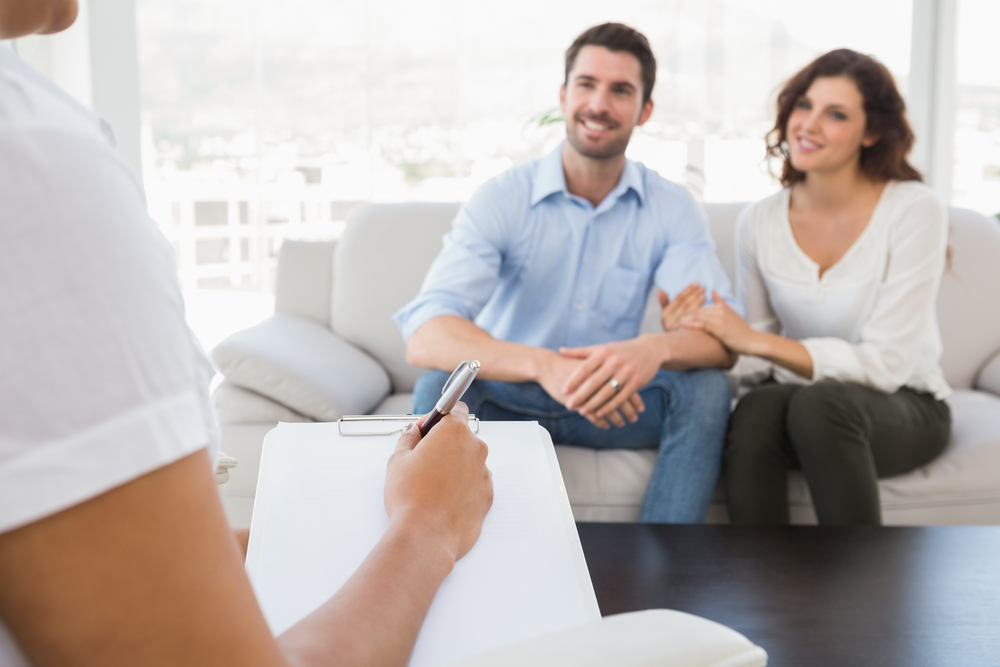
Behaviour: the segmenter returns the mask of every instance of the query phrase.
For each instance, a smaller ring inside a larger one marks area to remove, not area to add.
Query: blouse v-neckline
[[[812,259],[800,246],[791,227],[790,216],[790,206],[791,188],[784,189],[784,200],[782,206],[782,217],[784,232],[794,251],[812,270],[812,274],[817,283],[821,283],[842,264],[848,257],[856,252],[856,248],[862,245],[862,241],[870,234],[881,211],[889,189],[894,186],[894,182],[888,181],[885,185],[863,230],[842,255],[829,267],[820,274],[820,264]]]

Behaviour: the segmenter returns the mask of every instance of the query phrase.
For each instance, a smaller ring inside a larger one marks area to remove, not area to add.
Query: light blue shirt
[[[713,288],[736,308],[729,280],[719,261],[704,210],[683,187],[666,180],[642,164],[627,160],[620,181],[596,208],[584,198],[568,193],[562,166],[562,145],[548,156],[519,165],[482,185],[460,210],[444,240],[444,246],[428,272],[418,295],[393,316],[405,339],[426,322],[438,316],[453,315],[469,319],[498,339],[552,349],[590,345],[637,337],[650,291],[654,284],[673,298],[692,281],[703,284],[709,297]]]

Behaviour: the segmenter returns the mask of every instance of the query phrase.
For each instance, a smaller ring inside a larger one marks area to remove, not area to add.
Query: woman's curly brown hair
[[[792,77],[780,92],[777,102],[777,116],[774,128],[766,135],[767,155],[782,159],[781,173],[778,177],[784,188],[805,180],[805,174],[792,166],[787,145],[787,124],[792,111],[816,78],[846,76],[854,82],[862,96],[866,118],[866,132],[878,137],[876,144],[861,149],[860,166],[862,173],[875,182],[891,180],[923,180],[921,174],[906,160],[914,142],[914,135],[906,118],[905,104],[888,69],[872,57],[847,49],[838,49],[820,56]]]

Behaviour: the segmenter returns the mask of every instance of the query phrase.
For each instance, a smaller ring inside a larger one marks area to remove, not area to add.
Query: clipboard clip
[[[339,434],[346,437],[367,436],[379,436],[390,435],[401,432],[407,423],[414,423],[424,415],[405,414],[407,415],[345,415],[337,421]],[[399,423],[399,427],[388,430],[369,430],[373,427],[377,427],[379,422]],[[479,428],[479,420],[475,415],[469,414],[469,426],[474,434],[478,434]]]

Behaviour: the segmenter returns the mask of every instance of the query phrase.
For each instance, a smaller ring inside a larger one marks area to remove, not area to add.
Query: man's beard
[[[576,128],[581,124],[581,120],[577,118],[575,124],[567,123],[567,140],[579,154],[592,159],[602,160],[615,158],[625,153],[628,144],[631,136],[631,132],[604,145],[593,149],[585,148],[577,135]],[[599,118],[594,118],[594,120],[601,122],[604,120]]]

